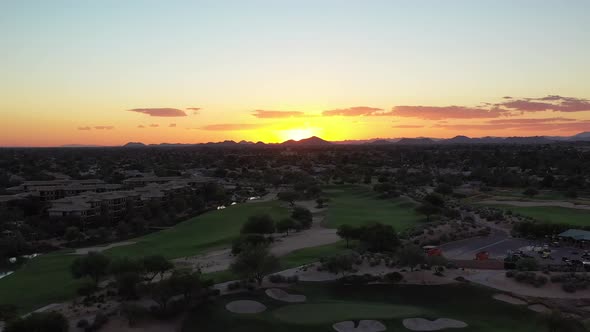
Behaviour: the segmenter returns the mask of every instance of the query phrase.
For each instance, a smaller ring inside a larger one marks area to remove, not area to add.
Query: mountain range
[[[424,137],[410,138],[379,138],[363,140],[327,141],[316,136],[311,137],[297,141],[292,139],[281,143],[271,143],[244,141],[236,142],[232,140],[228,140],[221,142],[198,143],[194,144],[176,143],[145,144],[140,142],[130,142],[122,146],[128,148],[152,147],[157,146],[164,147],[187,146],[216,146],[229,147],[252,146],[285,146],[289,147],[304,146],[354,145],[420,145],[443,144],[548,144],[562,142],[576,142],[583,141],[590,142],[590,132],[584,132],[571,136],[528,136],[496,137],[490,136],[475,138],[460,135],[452,138],[446,139]],[[72,144],[61,147],[97,147]]]

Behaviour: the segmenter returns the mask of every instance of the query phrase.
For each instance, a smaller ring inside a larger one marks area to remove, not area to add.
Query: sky
[[[590,130],[590,22],[590,0],[551,1],[535,0],[361,1],[301,0],[127,1],[0,0],[0,146],[57,146],[65,144],[121,145],[129,141],[183,143],[234,140],[277,142],[316,135],[328,140],[413,137],[570,135]]]

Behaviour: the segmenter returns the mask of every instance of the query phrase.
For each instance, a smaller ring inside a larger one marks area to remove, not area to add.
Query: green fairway
[[[109,255],[116,256],[139,257],[155,254],[160,254],[170,259],[193,255],[216,246],[227,245],[238,235],[243,224],[249,216],[262,213],[271,215],[276,221],[288,216],[288,210],[277,201],[269,202],[241,204],[222,210],[209,212],[181,223],[170,229],[150,234],[131,241],[137,241],[134,245],[117,247],[106,251]]]
[[[383,285],[346,286],[335,283],[302,283],[294,286],[289,292],[307,295],[307,302],[299,304],[290,304],[270,299],[262,290],[258,291],[225,296],[206,308],[200,308],[189,314],[182,331],[186,332],[207,331],[247,332],[268,331],[297,332],[302,331],[333,331],[332,324],[341,321],[355,319],[376,319],[386,325],[388,331],[408,331],[401,322],[406,318],[421,317],[429,319],[448,318],[464,321],[469,326],[459,330],[465,332],[499,332],[503,331],[524,332],[546,331],[541,315],[533,312],[524,306],[516,306],[498,301],[491,298],[495,291],[482,287],[461,284],[434,286],[408,285]],[[248,315],[232,314],[225,309],[225,305],[232,301],[245,299],[259,301],[267,307],[266,311],[260,314]],[[584,331],[578,326],[569,330],[576,331]]]
[[[356,186],[331,186],[324,191],[330,199],[326,220],[326,227],[335,228],[343,224],[347,224],[357,226],[372,222],[380,222],[384,224],[392,225],[396,230],[400,231],[412,226],[424,218],[414,211],[416,204],[408,199],[402,197],[395,199],[379,199],[376,193],[367,188]]]
[[[136,244],[118,247],[103,252],[110,256],[125,256],[136,258],[154,254],[159,254],[171,259],[196,254],[215,247],[229,244],[238,234],[243,223],[247,220],[248,216],[259,213],[267,213],[277,219],[287,216],[288,210],[275,201],[267,202],[237,205],[220,211],[212,211],[183,222],[170,229],[150,234],[133,240]],[[73,297],[80,282],[71,277],[69,268],[71,263],[77,256],[64,252],[57,252],[35,258],[11,275],[0,280],[0,304],[8,303],[17,305],[20,312],[26,312],[56,302],[60,302]]]
[[[298,304],[285,306],[274,311],[275,317],[281,321],[298,324],[311,324],[311,325],[357,319],[389,319],[405,317],[411,317],[425,313],[420,308],[408,306],[387,304],[352,302],[329,302],[327,303],[320,303]]]
[[[590,210],[569,208],[540,206],[536,207],[520,207],[509,205],[493,205],[496,207],[506,210],[510,210],[515,213],[534,218],[540,222],[545,223],[566,224],[578,226],[590,226]]]

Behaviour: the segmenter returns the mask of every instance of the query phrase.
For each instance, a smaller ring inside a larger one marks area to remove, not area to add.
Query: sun
[[[294,129],[282,130],[280,133],[281,138],[284,140],[296,140],[296,141],[314,136],[314,132],[313,129],[309,128],[296,128]]]

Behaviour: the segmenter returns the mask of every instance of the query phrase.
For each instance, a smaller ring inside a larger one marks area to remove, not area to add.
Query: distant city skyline
[[[210,1],[113,1],[87,2],[58,0],[54,1],[16,1],[0,3],[0,36],[4,56],[0,66],[0,146],[121,145],[131,141],[150,143],[198,143],[222,140],[275,142],[317,136],[330,141],[401,137],[506,136],[568,136],[590,130],[590,26],[588,1],[411,1]]]

